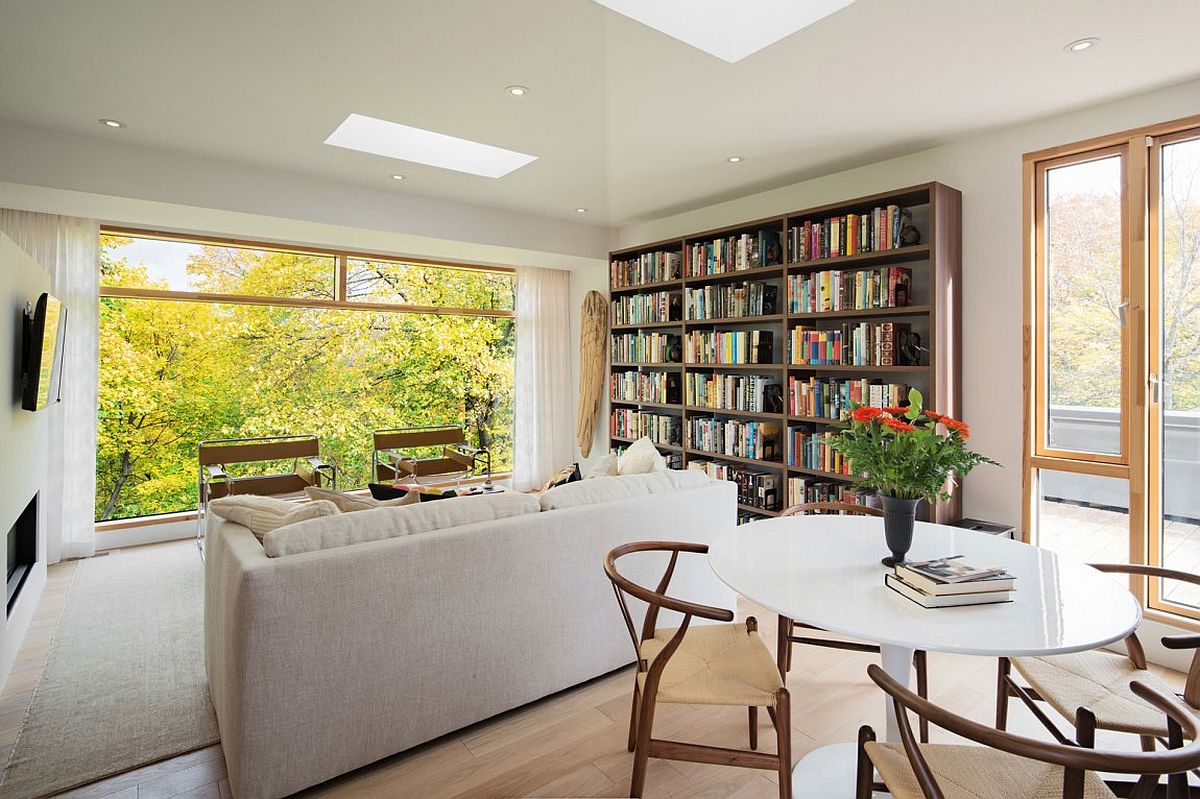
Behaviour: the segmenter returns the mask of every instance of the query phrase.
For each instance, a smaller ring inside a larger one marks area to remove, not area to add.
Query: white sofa
[[[572,506],[540,511],[536,500],[519,516],[271,558],[248,528],[212,516],[207,539],[205,617],[206,664],[231,786],[237,799],[281,797],[628,664],[634,651],[601,563],[606,552],[622,542],[649,539],[707,542],[736,523],[735,485],[687,477],[688,487],[580,505],[605,495],[601,481],[588,480],[548,492],[540,507]],[[671,593],[699,602],[733,608],[734,595],[715,578],[702,556],[680,558]],[[400,508],[361,512],[300,523],[358,526],[408,510]],[[666,562],[654,554],[635,564],[630,576],[655,583]],[[677,623],[666,615],[659,624]]]

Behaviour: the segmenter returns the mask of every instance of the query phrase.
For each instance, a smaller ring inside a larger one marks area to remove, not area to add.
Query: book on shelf
[[[611,371],[610,376],[610,399],[620,402],[640,402],[677,405],[681,403],[680,376],[677,371],[648,371]]]
[[[690,244],[685,251],[685,270],[688,277],[722,274],[752,269],[781,263],[782,258],[778,230],[760,230]]]
[[[613,334],[610,341],[610,353],[613,360],[619,362],[656,363],[678,363],[680,359],[680,335],[655,332],[653,333],[635,333]]]
[[[610,436],[635,440],[644,436],[649,438],[656,444],[679,446],[682,439],[682,422],[680,417],[664,414],[651,413],[627,408],[614,408],[610,416]]]
[[[912,281],[912,268],[893,266],[878,268],[840,271],[831,270],[802,275],[790,275],[787,280],[789,313],[817,313],[838,311],[901,308],[911,304]]]
[[[904,226],[911,222],[911,212],[894,204],[890,204],[860,213],[849,213],[828,217],[822,220],[806,220],[789,228],[787,240],[788,261],[796,262],[896,249],[901,246],[900,233]]]
[[[889,383],[879,379],[855,378],[842,379],[810,376],[806,378],[793,375],[788,377],[788,405],[790,415],[814,417],[837,420],[846,418],[853,407],[860,406],[884,407],[906,405],[910,388],[907,384]]]
[[[611,324],[616,325],[640,324],[678,321],[682,320],[682,307],[680,294],[676,292],[660,291],[651,293],[620,296],[611,301]]]
[[[835,434],[831,432],[821,433],[814,433],[801,426],[788,426],[787,431],[787,465],[794,467],[836,474],[851,475],[849,460],[840,452],[832,448],[829,443]]]
[[[789,476],[787,483],[787,505],[794,505],[817,502],[843,502],[852,504],[867,505],[866,499],[869,495],[860,492],[852,486],[847,484],[813,477]]]
[[[909,362],[904,350],[899,344],[901,338],[908,334],[911,328],[907,323],[884,322],[880,323],[860,322],[846,324],[831,329],[796,326],[790,331],[788,341],[789,363],[796,365],[839,365],[872,366],[916,365]]]
[[[894,591],[925,608],[939,608],[1004,603],[1013,601],[1013,591],[993,591],[974,593],[943,595],[932,595],[924,592],[894,574],[885,574],[885,584]]]
[[[689,372],[684,376],[686,404],[695,407],[702,407],[714,410],[734,410],[748,412],[773,412],[767,406],[767,387],[780,385],[778,377],[752,374],[728,374],[708,372]]]
[[[896,570],[898,574],[909,582],[935,592],[943,591],[950,592],[949,586],[959,586],[986,580],[997,590],[1001,590],[1002,584],[1011,589],[1014,579],[1003,567],[981,564],[960,555],[955,555],[926,561],[907,562],[897,565]]]
[[[700,365],[749,364],[772,364],[774,360],[774,332],[769,330],[731,331],[696,331],[688,332],[684,337],[684,363]]]
[[[780,474],[769,472],[737,464],[724,463],[719,461],[690,461],[689,468],[704,472],[714,479],[734,482],[737,487],[738,504],[770,511],[781,510]]]
[[[713,418],[690,418],[688,422],[688,447],[715,456],[723,455],[758,460],[773,460],[777,458],[780,425],[775,423],[729,419],[725,420]]]
[[[626,258],[614,258],[610,264],[610,284],[612,288],[626,288],[678,279],[681,275],[682,256],[680,252],[657,251]]]
[[[740,317],[774,315],[778,313],[778,287],[760,282],[747,282],[733,285],[711,285],[684,289],[686,319],[699,321]]]

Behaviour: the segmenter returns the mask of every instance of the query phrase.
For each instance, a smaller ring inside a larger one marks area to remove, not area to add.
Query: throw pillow
[[[554,487],[578,481],[582,479],[579,468],[579,464],[576,462],[562,469],[555,475],[546,482],[538,493],[544,492]]]
[[[662,471],[668,469],[664,458],[658,451],[651,440],[647,437],[643,437],[632,443],[617,459],[617,473],[621,475],[640,474],[655,471]]]
[[[411,494],[417,497],[416,501],[425,502],[456,497],[457,493],[452,490],[446,490],[436,487],[415,485],[403,486],[384,484],[370,483],[368,487],[373,498],[379,500],[387,500],[400,498]]]
[[[617,466],[618,460],[615,454],[609,453],[601,458],[592,466],[584,477],[584,479],[590,479],[607,476],[616,476],[618,473]]]
[[[370,496],[355,495],[315,486],[307,486],[304,491],[310,500],[328,500],[338,507],[339,511],[345,513],[384,507],[414,504],[419,501],[419,497],[414,493],[407,493],[394,499],[386,500],[380,500]]]
[[[218,516],[248,528],[260,542],[267,532],[299,522],[320,517],[338,515],[339,511],[335,503],[325,500],[298,503],[272,497],[249,495],[234,495],[213,500],[208,504],[209,509]]]

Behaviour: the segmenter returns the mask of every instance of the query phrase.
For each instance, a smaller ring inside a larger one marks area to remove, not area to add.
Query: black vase
[[[903,562],[912,542],[915,518],[920,499],[905,499],[881,495],[884,517],[885,542],[893,555],[881,559],[884,565],[890,567]]]

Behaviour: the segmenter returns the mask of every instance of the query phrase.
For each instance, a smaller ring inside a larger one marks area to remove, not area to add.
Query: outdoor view
[[[491,449],[495,470],[511,468],[514,324],[512,316],[257,304],[104,296],[100,308],[100,380],[96,520],[119,519],[195,508],[197,493],[196,442],[209,439],[312,433],[320,438],[324,458],[339,467],[339,488],[364,487],[369,480],[373,430],[431,424],[463,424],[471,444]],[[106,235],[102,237],[102,288],[135,288],[333,301],[337,282],[336,258],[329,256]],[[511,312],[515,279],[508,273],[349,259],[346,296],[352,302]]]

